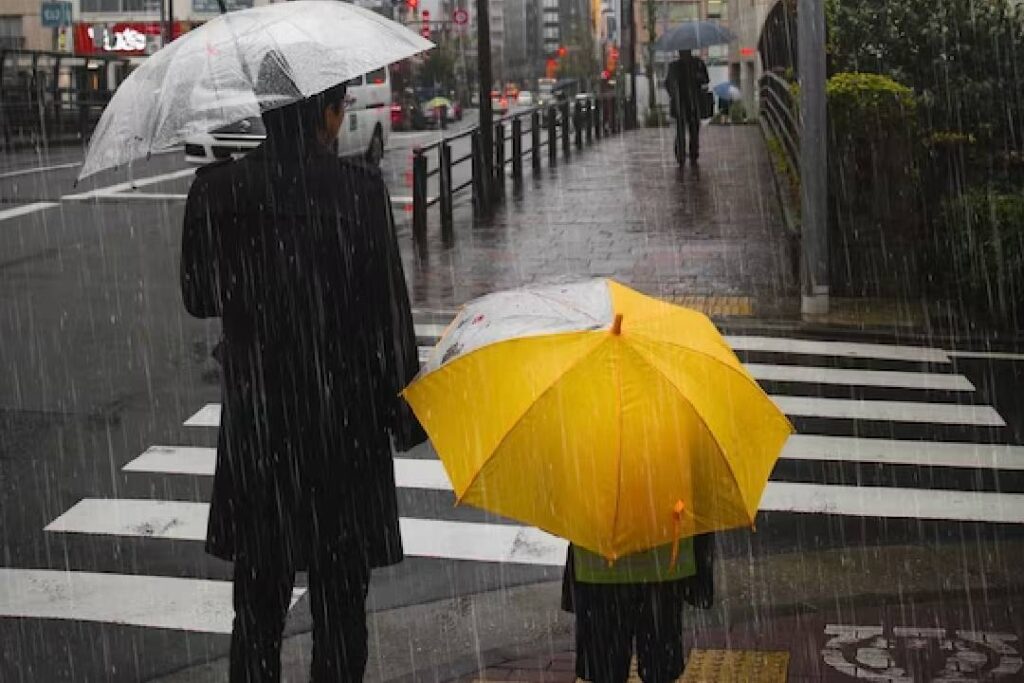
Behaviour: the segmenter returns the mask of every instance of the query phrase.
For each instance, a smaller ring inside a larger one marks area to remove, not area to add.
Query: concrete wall
[[[24,48],[34,50],[49,50],[53,48],[53,29],[42,27],[40,19],[40,0],[0,0],[0,15],[7,17],[21,17],[21,34],[24,39]]]
[[[748,112],[755,113],[757,101],[757,82],[763,71],[758,46],[765,21],[769,13],[779,0],[729,0],[730,27],[739,39],[729,49],[730,77],[741,89]]]

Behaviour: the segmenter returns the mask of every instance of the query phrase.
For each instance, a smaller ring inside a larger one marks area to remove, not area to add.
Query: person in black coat
[[[418,372],[417,347],[387,189],[378,170],[337,158],[332,147],[344,115],[344,84],[299,102],[263,113],[268,135],[264,144],[241,160],[220,163],[199,171],[187,197],[182,246],[181,285],[185,306],[194,317],[221,317],[224,334],[214,353],[222,368],[223,403],[206,548],[213,555],[234,562],[234,623],[231,647],[231,682],[279,680],[280,645],[296,571],[308,570],[313,629],[312,681],[361,681],[367,659],[365,605],[371,569],[403,560],[390,441],[402,451],[426,438],[398,393]],[[266,91],[281,72],[268,58],[261,67],[259,82]]]
[[[699,154],[699,137],[701,117],[700,100],[704,86],[709,83],[709,79],[706,64],[688,50],[680,50],[678,59],[670,64],[665,82],[665,86],[670,96],[670,113],[676,120],[676,133],[674,149],[677,160],[681,163],[685,151],[692,161],[697,161]]]

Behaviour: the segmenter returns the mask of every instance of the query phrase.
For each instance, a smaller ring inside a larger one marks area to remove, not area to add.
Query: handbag
[[[708,119],[712,117],[714,113],[714,96],[712,92],[706,89],[703,89],[700,94],[700,117],[703,119]]]

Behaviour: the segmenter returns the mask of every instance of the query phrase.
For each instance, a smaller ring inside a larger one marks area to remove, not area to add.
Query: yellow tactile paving
[[[753,316],[753,303],[751,297],[741,296],[695,295],[683,295],[668,298],[673,303],[700,311],[709,316],[734,317]]]
[[[781,651],[731,650],[715,650],[693,649],[689,655],[687,665],[680,683],[786,683],[788,669],[789,653]]]

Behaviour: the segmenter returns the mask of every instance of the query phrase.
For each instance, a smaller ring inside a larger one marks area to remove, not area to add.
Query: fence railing
[[[780,142],[790,167],[799,179],[800,167],[799,138],[800,124],[797,103],[787,81],[772,73],[765,73],[759,81],[760,101],[760,121],[770,134]]]
[[[516,185],[522,181],[527,157],[535,175],[543,168],[543,156],[547,156],[549,167],[557,164],[560,146],[564,160],[570,158],[573,142],[577,148],[622,131],[622,103],[612,93],[549,106],[537,106],[506,115],[493,122],[493,147],[485,151],[479,125],[429,144],[415,148],[413,152],[412,196],[413,232],[416,241],[423,242],[426,238],[429,208],[437,205],[439,209],[442,238],[448,241],[453,235],[455,195],[471,190],[474,210],[479,214],[504,196],[508,178]],[[471,168],[468,180],[455,184],[453,171],[468,162]],[[453,157],[453,149],[466,137],[470,140],[469,151]],[[428,191],[431,179],[436,177],[437,195],[430,197]],[[486,172],[485,155],[490,155],[490,178]],[[430,158],[436,156],[436,164],[431,167]],[[523,145],[529,139],[528,148]]]

